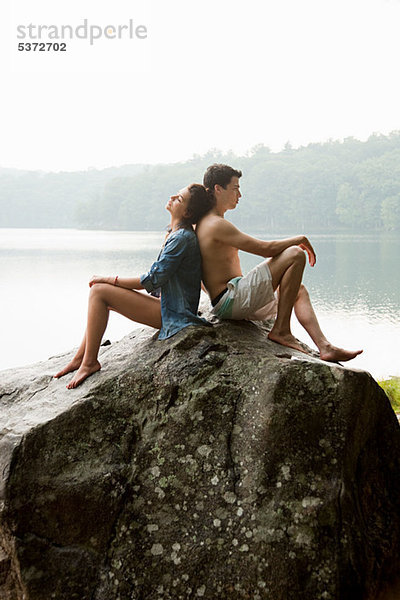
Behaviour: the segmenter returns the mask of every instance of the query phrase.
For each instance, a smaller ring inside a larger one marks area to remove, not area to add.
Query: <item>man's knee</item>
[[[304,251],[297,246],[293,246],[286,249],[269,261],[269,267],[272,278],[272,282],[274,290],[277,288],[284,274],[292,265],[296,265],[300,268],[304,268],[306,259]]]
[[[305,252],[298,246],[292,246],[283,251],[285,252],[287,257],[293,262],[294,262],[305,265],[306,259]]]

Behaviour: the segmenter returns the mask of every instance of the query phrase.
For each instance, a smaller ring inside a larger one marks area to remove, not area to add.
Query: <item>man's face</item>
[[[235,209],[241,197],[239,181],[239,178],[234,176],[229,183],[225,189],[220,186],[218,186],[220,197],[223,201],[227,209]]]

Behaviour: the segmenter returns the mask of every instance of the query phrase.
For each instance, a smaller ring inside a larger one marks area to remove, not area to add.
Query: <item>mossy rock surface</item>
[[[75,390],[66,390],[64,379],[56,381],[51,376],[67,359],[61,356],[33,366],[3,372],[0,377],[2,498],[0,568],[0,599],[5,600],[156,600],[160,599],[372,600],[400,570],[400,427],[386,396],[369,374],[327,363],[268,341],[265,326],[244,322],[226,322],[210,328],[190,327],[165,342],[157,341],[149,329],[137,332],[102,350],[102,370]]]

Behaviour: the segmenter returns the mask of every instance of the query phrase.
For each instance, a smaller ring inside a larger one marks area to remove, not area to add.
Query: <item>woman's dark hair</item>
[[[190,198],[188,202],[186,211],[188,215],[181,224],[187,226],[198,223],[202,218],[206,214],[214,207],[215,201],[213,193],[200,184],[193,183],[187,187],[190,193]]]
[[[242,176],[242,172],[233,168],[228,165],[215,163],[207,168],[203,178],[204,187],[208,188],[214,192],[214,186],[217,184],[226,189],[227,185],[231,182],[232,177],[236,177],[240,178]]]

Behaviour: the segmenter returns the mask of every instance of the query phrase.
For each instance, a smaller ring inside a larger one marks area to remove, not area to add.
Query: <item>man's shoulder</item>
[[[203,232],[207,232],[211,231],[214,232],[219,230],[229,224],[229,222],[225,220],[225,218],[215,214],[208,214],[201,220],[198,226],[198,229]]]

